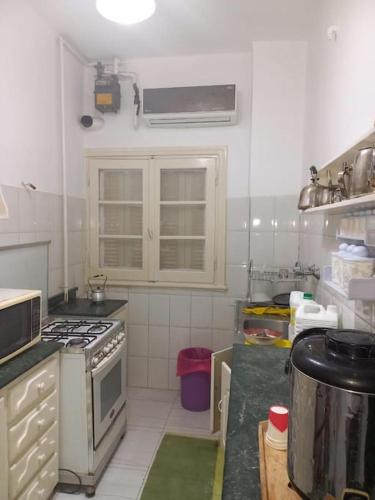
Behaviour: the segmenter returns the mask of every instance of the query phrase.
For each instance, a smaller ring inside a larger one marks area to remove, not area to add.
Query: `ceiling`
[[[103,19],[95,10],[95,0],[23,0],[33,7],[86,56],[93,59],[117,56],[124,58],[134,58],[185,55],[190,54],[248,51],[251,47],[251,42],[255,40],[305,40],[313,0],[157,0],[157,10],[153,17],[137,25],[122,26]]]

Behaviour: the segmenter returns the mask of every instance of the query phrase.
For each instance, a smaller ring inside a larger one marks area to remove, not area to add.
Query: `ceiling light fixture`
[[[103,17],[111,21],[124,25],[135,24],[143,21],[149,18],[154,14],[156,7],[155,0],[96,0],[96,9]]]

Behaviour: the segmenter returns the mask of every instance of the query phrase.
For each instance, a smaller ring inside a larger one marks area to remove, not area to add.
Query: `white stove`
[[[76,479],[69,471],[79,475],[83,486],[90,495],[94,493],[99,478],[121,438],[126,433],[126,344],[126,329],[123,321],[103,318],[77,318],[75,319],[55,319],[42,328],[42,342],[57,341],[65,346],[61,349],[60,426],[63,439],[60,446],[60,483],[70,483]]]
[[[42,341],[54,341],[64,344],[65,351],[80,353],[84,352],[89,361],[89,365],[93,368],[99,364],[105,357],[109,356],[114,349],[125,340],[125,336],[123,323],[118,320],[90,319],[58,319],[51,322],[42,328]]]

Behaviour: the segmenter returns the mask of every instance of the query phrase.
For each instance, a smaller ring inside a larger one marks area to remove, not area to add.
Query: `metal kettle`
[[[320,197],[318,194],[321,190],[322,186],[319,185],[318,180],[319,182],[318,174],[317,170],[315,166],[310,166],[311,179],[311,183],[303,188],[300,195],[298,206],[299,210],[304,210],[315,207],[319,206]]]
[[[88,296],[92,301],[94,303],[101,303],[105,301],[105,287],[107,279],[107,276],[101,274],[99,275],[94,275],[88,279]]]
[[[356,197],[373,192],[375,191],[375,148],[370,147],[359,150],[355,156],[354,162],[351,168],[350,179],[350,197]]]

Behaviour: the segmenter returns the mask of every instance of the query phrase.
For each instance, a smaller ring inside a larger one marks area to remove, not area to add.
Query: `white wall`
[[[300,188],[303,147],[303,131],[305,107],[306,67],[306,54],[307,46],[306,42],[286,42],[254,42],[253,47],[253,88],[250,192],[252,196],[270,196],[295,195]]]
[[[0,139],[0,184],[19,186],[22,181],[31,182],[37,186],[38,190],[53,193],[61,193],[61,162],[60,119],[59,96],[60,96],[57,34],[27,4],[10,0],[1,0],[0,5],[0,65],[2,72],[0,83],[0,108],[2,121]],[[83,76],[82,69],[68,54],[66,58],[67,72],[67,125],[70,132],[68,139],[68,161],[73,172],[78,175],[76,181],[70,184],[70,194],[82,196],[84,186],[82,180],[82,134],[77,124],[77,120],[82,111],[82,88]]]
[[[308,177],[308,165],[315,164],[319,167],[348,148],[373,125],[375,117],[375,88],[374,84],[375,70],[375,2],[368,0],[317,0],[308,53],[307,99],[303,175],[305,182]],[[324,214],[303,215],[300,239],[301,257],[305,264],[329,265],[331,260],[331,251],[336,250],[338,245],[336,234],[341,217]],[[322,281],[309,285],[316,287],[316,296],[323,304],[332,303],[337,305],[344,327],[375,331],[375,302],[353,301],[346,300],[324,285]],[[333,24],[339,27],[337,42],[329,41],[327,37],[327,28]]]
[[[136,132],[132,126],[132,108],[133,92],[130,86],[125,84],[122,88],[123,102],[119,115],[105,114],[105,128],[99,132],[86,132],[86,147],[116,147],[222,145],[228,145],[229,157],[228,196],[233,197],[248,196],[249,153],[251,85],[251,55],[245,54],[217,54],[172,58],[159,58],[132,60],[127,62],[126,69],[138,73],[141,87],[145,88],[175,86],[204,85],[235,83],[238,87],[240,116],[238,125],[231,127],[184,129],[150,129],[143,126]],[[93,112],[94,98],[93,94],[94,78],[93,74],[87,80],[87,112]]]
[[[308,54],[308,74],[305,149],[305,170],[312,163],[320,166],[344,150],[373,125],[375,118],[375,53],[374,49],[375,39],[375,3],[371,0],[316,0],[316,17],[312,21],[312,31]],[[327,28],[331,25],[337,25],[339,29],[337,41],[329,41],[327,37]]]

